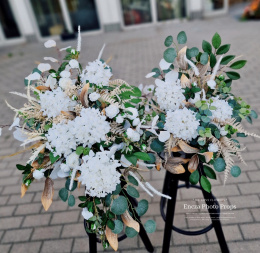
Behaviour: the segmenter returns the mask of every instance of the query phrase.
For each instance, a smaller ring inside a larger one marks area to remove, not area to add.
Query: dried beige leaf
[[[41,91],[45,91],[50,90],[50,88],[46,86],[37,86],[36,89]]]
[[[207,163],[211,160],[213,156],[213,152],[204,152],[206,153],[201,153],[199,154],[204,156]]]
[[[185,47],[184,47],[178,52],[177,61],[178,64],[181,69],[186,70],[188,67],[188,65],[186,61],[185,62],[185,58],[187,47],[186,45]]]
[[[25,194],[28,189],[28,188],[29,187],[24,184],[22,184],[21,187],[21,198],[23,198]]]
[[[125,225],[134,229],[138,232],[140,231],[140,227],[139,223],[132,218],[128,211],[125,211],[125,213],[121,215],[121,217]]]
[[[166,170],[167,170],[173,174],[180,174],[185,173],[185,169],[180,163],[179,165],[171,166],[166,166]]]
[[[88,101],[87,94],[88,96],[89,83],[87,83],[82,89],[82,90],[80,94],[80,100],[82,104],[84,107],[88,107]]]
[[[197,154],[195,155],[193,155],[190,160],[188,165],[188,169],[190,173],[193,173],[198,167],[199,162],[199,158]]]
[[[42,194],[41,201],[43,206],[46,212],[48,210],[52,203],[54,194],[54,188],[53,186],[54,184],[50,177],[46,178],[45,182],[45,186]]]
[[[187,77],[185,74],[182,74],[180,81],[181,83],[181,87],[183,88],[187,87],[191,88],[191,82]]]
[[[106,229],[105,231],[106,237],[110,245],[113,249],[115,251],[119,250],[118,249],[118,235],[113,233],[111,229],[107,226],[106,225]]]
[[[181,149],[184,153],[190,153],[190,154],[194,153],[198,153],[199,151],[199,149],[192,147],[183,141],[181,139],[178,144]]]
[[[62,114],[68,118],[68,119],[72,120],[76,118],[76,113],[72,111],[61,111],[61,115]]]
[[[208,63],[205,65],[204,65],[200,63],[199,63],[196,65],[199,71],[200,75],[200,77],[204,78],[205,77],[209,67],[210,63],[208,60]]]
[[[179,148],[181,147],[176,146],[172,148],[171,151],[174,152],[178,152],[183,151]]]

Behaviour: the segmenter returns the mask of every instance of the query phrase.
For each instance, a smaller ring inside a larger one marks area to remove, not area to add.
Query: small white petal
[[[40,63],[37,68],[42,72],[49,71],[51,69],[51,65],[47,63]]]
[[[157,114],[153,119],[152,124],[152,128],[154,128],[159,118],[159,117]]]
[[[178,72],[173,70],[173,71],[168,72],[165,76],[165,82],[173,83],[177,81],[178,80],[178,76],[179,76]]]
[[[19,127],[20,122],[20,118],[16,117],[18,118],[15,118],[14,122],[12,124],[9,128],[9,130],[12,130],[13,127]]]
[[[16,129],[13,133],[14,139],[19,140],[17,141],[24,142],[26,140],[27,140],[28,137],[26,133],[24,132],[26,131],[22,131],[20,128],[16,127]]]
[[[69,48],[71,48],[71,46],[66,47],[59,50],[61,51],[64,51]]]
[[[143,89],[143,84],[139,84],[138,88],[139,88],[141,92]]]
[[[86,208],[83,208],[82,212],[82,216],[83,216],[85,220],[89,220],[92,216],[93,218],[93,212],[92,214],[89,210],[88,212],[88,208],[84,207]]]
[[[170,66],[172,64],[167,62],[163,59],[162,58],[159,64],[159,65],[162,71],[163,70],[167,70]]]
[[[38,72],[35,72],[31,74],[24,78],[31,81],[38,80],[42,77],[41,76]]]
[[[65,70],[61,72],[60,75],[61,77],[66,78],[70,77],[71,75],[72,74],[68,71]]]
[[[152,72],[150,73],[149,73],[144,77],[149,78],[156,74],[156,72]]]
[[[52,62],[58,62],[58,60],[52,57],[44,57],[44,60],[48,60]]]
[[[2,134],[2,128],[0,128],[0,137]]]
[[[129,167],[132,163],[126,159],[124,155],[121,155],[121,157],[120,162],[123,167]]]
[[[215,89],[216,85],[216,82],[213,80],[209,80],[208,82],[207,80],[207,84],[211,89]]]
[[[56,42],[53,40],[49,40],[45,42],[44,45],[46,48],[56,47]]]
[[[77,60],[73,59],[69,61],[69,64],[71,68],[79,68],[79,64]]]
[[[167,131],[161,131],[159,135],[159,137],[158,137],[160,142],[164,142],[168,140],[170,137],[170,133]]]

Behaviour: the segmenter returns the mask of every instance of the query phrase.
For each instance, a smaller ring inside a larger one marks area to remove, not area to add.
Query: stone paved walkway
[[[82,50],[82,62],[93,61],[104,43],[108,44],[104,53],[105,59],[112,55],[113,59],[110,64],[113,69],[114,77],[124,79],[132,84],[149,83],[144,77],[160,60],[164,49],[163,42],[165,37],[170,34],[176,35],[180,30],[185,30],[188,36],[188,45],[201,47],[202,38],[210,41],[213,34],[218,31],[222,37],[223,43],[232,43],[230,53],[238,55],[243,54],[248,61],[247,65],[241,72],[242,78],[233,84],[237,94],[241,95],[260,114],[259,84],[260,76],[259,68],[260,64],[260,52],[259,48],[260,34],[260,22],[240,22],[227,16],[220,18],[201,21],[183,22],[131,30],[123,32],[102,34],[93,36],[84,36]],[[21,174],[15,167],[15,163],[22,163],[26,161],[26,153],[0,162],[0,252],[22,253],[39,252],[55,253],[60,252],[88,252],[88,239],[85,234],[83,226],[83,220],[77,207],[69,208],[58,198],[57,189],[63,187],[63,181],[55,181],[55,192],[54,201],[49,211],[45,212],[42,207],[40,200],[44,182],[33,183],[23,200],[20,196]],[[240,165],[243,171],[239,178],[235,179],[230,178],[225,187],[221,176],[214,185],[213,192],[219,198],[225,199],[226,203],[236,205],[237,209],[232,212],[235,218],[223,222],[223,228],[231,252],[241,253],[259,252],[260,240],[260,141],[251,137],[241,141],[247,145],[247,149],[244,153],[244,157],[249,166]],[[12,112],[4,105],[5,98],[15,107],[21,106],[25,101],[11,95],[8,91],[24,91],[23,78],[30,73],[31,69],[36,65],[35,61],[41,61],[44,56],[53,56],[55,51],[44,49],[41,43],[16,46],[12,48],[0,49],[0,124],[7,124],[12,122]],[[170,252],[183,253],[220,252],[214,230],[204,235],[188,237],[173,232]],[[182,228],[197,229],[205,226],[208,222],[193,222],[185,218],[184,204],[197,204],[193,199],[203,197],[199,191],[183,189],[179,191],[174,224]],[[161,248],[164,225],[159,213],[159,198],[150,199],[150,208],[147,214],[143,217],[143,221],[152,218],[156,220],[158,228],[156,232],[149,237],[156,248],[156,252],[161,252]],[[5,131],[0,139],[0,155],[7,155],[19,150],[19,143],[13,139],[10,133]],[[146,252],[142,243],[139,238],[125,240],[119,244],[120,252],[124,253],[137,252]],[[146,176],[157,189],[161,189],[164,173],[152,172]],[[254,126],[246,125],[247,129],[256,133],[260,134],[260,120],[256,120]],[[74,42],[60,43],[61,47],[69,45]],[[12,51],[12,58],[6,55]]]

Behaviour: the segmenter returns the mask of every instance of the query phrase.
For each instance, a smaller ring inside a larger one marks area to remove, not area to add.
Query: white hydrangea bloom
[[[158,137],[159,141],[163,142],[167,141],[170,137],[170,132],[166,131],[160,131],[160,133]]]
[[[91,147],[93,144],[101,142],[106,140],[106,134],[110,131],[110,127],[109,122],[106,121],[106,116],[102,115],[98,109],[90,108],[83,108],[81,111],[80,116],[75,118],[73,122],[72,126],[70,130],[72,135],[74,135],[76,140],[78,144],[83,144],[84,147],[87,146]]]
[[[158,79],[157,78],[155,82],[157,87],[155,91],[155,96],[157,97],[157,101],[160,106],[161,109],[166,110],[174,110],[179,109],[180,106],[183,105],[183,101],[185,100],[185,96],[183,95],[183,91],[181,86],[180,84],[180,80],[178,80],[178,72],[174,71],[171,71],[165,75],[165,81]]]
[[[86,207],[82,209],[82,213],[81,213],[85,220],[89,220],[92,216],[93,218],[93,212],[92,214],[89,210],[88,212],[88,208]]]
[[[38,170],[38,169],[33,172],[33,177],[37,180],[39,180],[43,178],[44,176],[45,169]]]
[[[131,120],[134,120],[138,115],[138,110],[135,108],[130,107],[125,109],[126,113],[126,117]],[[128,113],[129,112],[131,113]]]
[[[134,126],[135,126],[139,125],[140,121],[140,119],[139,118],[135,118],[132,123],[133,125]]]
[[[90,151],[89,155],[82,158],[84,162],[80,167],[79,165],[79,170],[81,171],[81,175],[78,179],[82,184],[86,186],[85,193],[93,197],[104,197],[108,194],[113,192],[116,188],[116,185],[120,183],[120,178],[121,174],[115,169],[121,166],[118,160],[114,160],[111,156],[111,152],[107,151],[97,152],[95,155],[93,151]]]
[[[136,131],[131,128],[128,128],[126,133],[127,133],[128,138],[132,141],[135,142],[136,142],[140,140],[140,134]]]
[[[210,116],[210,118],[215,119],[215,118],[220,120],[223,121],[228,120],[226,119],[231,119],[233,112],[233,108],[229,105],[227,101],[219,99],[218,97],[217,97],[213,99],[213,103],[211,103],[211,106],[215,106],[216,108],[216,110],[211,110],[212,114],[212,116]]]
[[[219,127],[220,133],[222,136],[226,136],[228,133],[229,132],[225,130],[225,127],[221,127],[220,129]]]
[[[93,102],[94,102],[100,98],[100,94],[96,92],[93,92],[89,94],[89,99]]]
[[[124,119],[124,117],[120,115],[119,114],[116,118],[116,122],[119,124],[123,123]]]
[[[115,117],[119,112],[119,109],[117,105],[112,104],[110,105],[109,106],[105,108],[106,114],[106,116],[110,118],[111,119]]]
[[[59,86],[64,90],[65,90],[72,86],[73,84],[72,80],[69,78],[60,78],[59,82]]]
[[[178,138],[180,138],[186,141],[190,141],[198,136],[197,129],[199,127],[200,123],[197,119],[196,121],[195,113],[185,107],[186,108],[180,109],[178,109],[173,112],[169,111],[167,113],[165,126],[164,128],[174,135],[173,136],[173,137]]]
[[[74,168],[79,165],[79,156],[75,153],[77,152],[74,152],[70,154],[66,159],[66,163],[70,168]]]
[[[217,144],[215,143],[210,143],[208,146],[208,151],[211,152],[218,152],[219,149]]]
[[[79,68],[79,62],[77,60],[73,59],[69,61],[69,64],[71,68]]]
[[[69,172],[70,171],[70,167],[66,164],[62,163],[60,166],[61,171],[65,173]]]
[[[74,136],[71,132],[71,130],[73,122],[69,120],[68,124],[63,123],[53,124],[52,128],[49,129],[48,134],[46,134],[46,137],[48,141],[46,144],[46,147],[53,152],[55,156],[60,155],[58,156],[62,156],[63,153],[65,157],[66,157],[72,153],[72,150],[76,150],[77,145],[76,144],[76,140]],[[55,147],[55,152],[54,150]]]
[[[40,98],[41,110],[43,113],[43,115],[48,117],[49,118],[58,116],[61,112],[62,111],[73,111],[73,108],[76,106],[77,102],[72,100],[65,94],[59,86],[56,90],[50,91],[46,91],[45,93],[41,93],[39,94]]]
[[[50,74],[47,79],[45,83],[46,88],[47,87],[50,87],[52,90],[56,88],[57,85],[56,84],[57,81],[56,78],[53,77],[52,74]]]
[[[84,83],[88,80],[91,83],[93,83],[101,87],[105,86],[109,84],[109,79],[110,79],[112,75],[111,71],[109,67],[106,63],[104,63],[99,60],[96,60],[92,62],[87,63],[89,64],[85,69],[85,73],[81,75],[83,83]]]
[[[155,86],[151,84],[152,85],[147,85],[143,88],[143,92],[146,96],[147,95],[151,93],[154,91]]]

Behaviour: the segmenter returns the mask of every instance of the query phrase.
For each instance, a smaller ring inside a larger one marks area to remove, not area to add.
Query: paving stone
[[[243,235],[245,239],[253,239],[260,238],[260,232],[259,234],[260,229],[260,225],[259,223],[255,224],[257,223],[254,223],[250,224],[242,224],[240,225]]]
[[[0,217],[8,216],[12,216],[13,213],[16,207],[17,206],[3,206],[5,207],[0,207]]]
[[[20,194],[18,195],[12,195],[9,200],[8,202],[9,206],[11,204],[18,204],[31,203],[32,199],[33,199],[34,193],[26,193],[24,197],[22,199]]]
[[[74,243],[72,252],[74,253],[85,252],[90,252],[88,251],[89,249],[89,241],[87,237],[85,238],[76,238]]]
[[[253,172],[249,171],[251,172],[247,172],[247,174],[251,181],[260,181],[260,171],[253,171],[255,172],[251,171]]]
[[[9,217],[7,218],[0,218],[0,230],[7,229],[16,228],[20,227],[21,223],[22,223],[23,217],[13,217],[9,218]]]
[[[253,195],[249,195],[245,196],[241,195],[243,196],[238,196],[228,197],[229,201],[229,203],[237,206],[237,208],[245,208],[256,207],[260,206],[260,201],[258,197],[259,196]]]
[[[63,238],[67,237],[71,238],[72,237],[79,237],[84,236],[86,232],[85,231],[83,224],[83,222],[81,223],[74,224],[64,225],[61,236]]]
[[[194,245],[193,247],[193,245],[191,246],[192,250],[192,253],[221,253],[219,244],[209,244],[207,245],[196,245],[198,246]]]
[[[257,184],[257,182],[255,183],[251,183],[239,184],[238,186],[242,194],[246,194],[244,195],[249,194],[260,193],[260,186],[259,181]]]
[[[67,239],[63,240],[60,240],[44,241],[42,248],[41,253],[51,253],[49,252],[62,253],[71,252],[72,244],[73,240],[71,239]]]
[[[39,240],[54,239],[58,239],[60,237],[61,229],[62,231],[62,226],[60,225],[56,226],[51,226],[35,228],[33,233],[32,240]]]
[[[236,241],[243,240],[243,238],[239,229],[238,225],[233,225],[229,226],[223,226],[223,231],[227,242],[228,241]],[[218,242],[214,228],[207,233],[207,235],[209,242]]]
[[[260,221],[260,208],[255,208],[257,209],[251,209],[251,211],[255,220],[258,221]]]
[[[22,215],[35,214],[39,213],[42,207],[41,204],[37,203],[30,203],[29,205],[27,204],[20,204],[17,208],[15,212],[15,215]]]
[[[11,243],[15,242],[28,241],[30,237],[32,230],[33,229],[20,229],[16,230],[12,230],[6,231],[4,236],[2,240],[3,243]]]
[[[69,211],[71,212],[66,212],[54,213],[51,221],[51,224],[63,224],[77,222],[78,220],[79,215],[79,211]]]
[[[21,243],[17,244],[19,243],[14,244],[10,252],[11,253],[34,253],[39,252],[41,246],[41,242],[29,242],[27,243]]]
[[[228,244],[228,246],[232,253],[243,253],[245,252],[250,253],[254,253],[259,252],[260,242],[259,240],[250,240],[252,241],[247,241],[233,242]]]
[[[41,214],[37,215],[33,215],[27,216],[26,217],[24,221],[22,226],[25,227],[33,227],[47,225],[49,224],[51,218],[51,214]]]
[[[11,248],[12,245],[10,244],[0,244],[0,252],[3,253],[8,253],[10,248]]]

